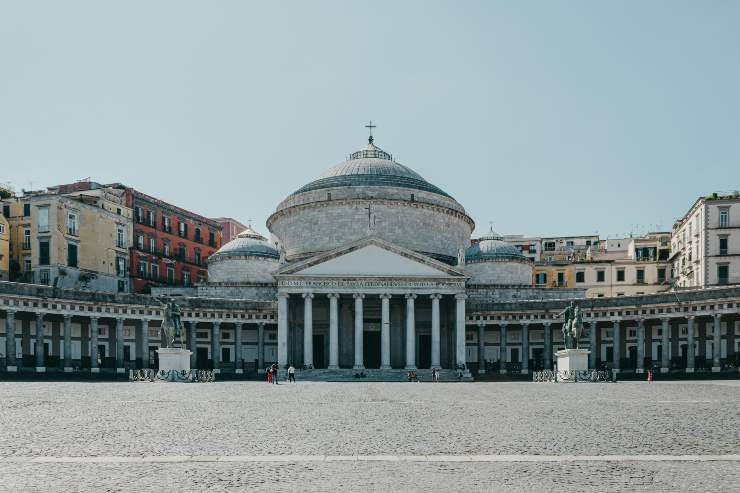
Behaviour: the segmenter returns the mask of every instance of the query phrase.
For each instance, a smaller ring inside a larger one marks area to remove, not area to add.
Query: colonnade
[[[635,347],[635,371],[639,373],[646,371],[646,348],[652,349],[653,343],[659,342],[659,358],[653,362],[651,350],[650,364],[662,372],[668,372],[673,369],[682,369],[689,373],[694,372],[696,365],[696,320],[701,317],[706,327],[711,327],[711,338],[703,338],[712,342],[711,370],[718,373],[732,357],[737,358],[740,335],[740,330],[736,329],[737,314],[716,313],[708,315],[663,316],[652,318],[616,318],[608,320],[584,321],[584,331],[578,347],[590,349],[589,366],[594,369],[600,363],[620,372],[624,359],[623,352],[628,344]],[[563,349],[563,344],[553,346],[553,330],[561,330],[562,323],[550,321],[498,321],[494,323],[478,320],[477,325],[477,357],[481,372],[485,372],[485,366],[480,364],[486,360],[486,335],[494,326],[499,335],[499,343],[493,345],[499,347],[499,372],[506,374],[508,363],[520,363],[522,373],[530,373],[530,347],[533,342],[530,337],[530,327],[534,326],[538,330],[543,330],[543,339],[536,344],[543,346],[543,365],[545,369],[553,369],[553,353],[555,349]],[[521,348],[519,361],[510,362],[508,348],[513,346],[507,337],[512,327],[521,330],[520,340],[515,346]],[[600,357],[602,345],[612,348],[611,357],[605,360]],[[671,359],[685,357],[685,368],[676,368]],[[658,338],[651,335],[646,338],[647,329],[660,328]],[[611,329],[611,337],[600,337],[600,329]],[[625,337],[625,329],[635,329],[633,337]],[[685,336],[678,329],[678,325],[686,324]],[[722,358],[722,344],[725,340],[726,358]],[[724,336],[721,327],[723,321],[728,323]]]
[[[417,368],[416,359],[416,315],[415,300],[420,296],[429,296],[431,303],[431,366],[439,368],[441,364],[440,321],[440,301],[444,295],[437,293],[426,294],[408,293],[403,294],[377,293],[352,293],[354,304],[354,315],[353,332],[354,348],[353,370],[365,370],[363,338],[365,328],[364,319],[364,300],[370,296],[378,296],[381,302],[380,347],[380,369],[391,369],[391,346],[390,299],[395,296],[402,296],[405,300],[405,369],[412,370]],[[339,301],[340,293],[320,293],[329,299],[329,369],[339,369]],[[303,364],[308,367],[314,366],[313,335],[313,302],[318,293],[306,292],[300,294],[303,300]],[[280,292],[278,296],[278,363],[282,368],[290,363],[288,356],[288,305],[290,293]],[[465,294],[454,294],[456,302],[455,335],[456,346],[455,361],[458,366],[466,365],[465,342]]]

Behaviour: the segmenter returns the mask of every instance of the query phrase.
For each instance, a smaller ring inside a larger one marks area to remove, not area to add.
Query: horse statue
[[[171,348],[174,347],[175,340],[179,339],[181,347],[185,347],[182,336],[181,308],[173,301],[162,302],[158,300],[164,309],[164,318],[161,327],[161,329],[164,334],[167,348]]]
[[[564,315],[564,322],[562,328],[566,349],[578,349],[578,342],[583,332],[582,309],[572,301],[571,301],[562,312],[557,315],[559,317]]]

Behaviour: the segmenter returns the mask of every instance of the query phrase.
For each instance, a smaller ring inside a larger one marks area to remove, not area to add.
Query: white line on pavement
[[[740,462],[740,454],[728,454],[726,455],[263,455],[185,456],[72,456],[66,457],[44,456],[12,456],[0,457],[0,463],[24,463],[37,464],[60,463],[90,463],[107,464],[130,463],[204,463],[227,462],[247,463],[252,462],[278,462],[282,463],[321,462],[369,461],[384,462],[472,462],[495,463],[520,462],[704,462],[723,461]]]

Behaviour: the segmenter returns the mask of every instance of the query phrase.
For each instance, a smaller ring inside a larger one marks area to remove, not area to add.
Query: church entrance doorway
[[[196,350],[196,364],[198,369],[205,369],[209,368],[208,348],[198,347]]]
[[[418,357],[417,355],[418,368],[426,369],[430,368],[431,364],[431,335],[427,334],[419,334],[418,337]]]
[[[380,367],[381,358],[380,351],[380,332],[376,331],[365,331],[363,334],[363,351],[364,367],[371,369],[376,369]]]
[[[313,360],[314,368],[326,368],[325,358],[324,343],[324,334],[313,334]]]

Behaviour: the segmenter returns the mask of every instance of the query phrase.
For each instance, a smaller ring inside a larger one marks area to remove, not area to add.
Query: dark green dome
[[[492,230],[490,233],[480,238],[478,242],[467,249],[465,255],[466,262],[497,261],[504,261],[508,260],[519,261],[529,261],[520,251],[517,247],[507,242],[503,241],[503,237]]]
[[[363,149],[352,154],[348,160],[329,169],[311,182],[297,190],[295,194],[336,187],[394,187],[429,192],[450,197],[446,192],[428,182],[416,172],[394,161],[392,155],[377,147],[371,142]]]
[[[209,258],[212,259],[223,257],[243,256],[250,257],[262,257],[266,258],[279,259],[279,252],[262,235],[249,228],[237,235],[237,237],[224,245]]]

